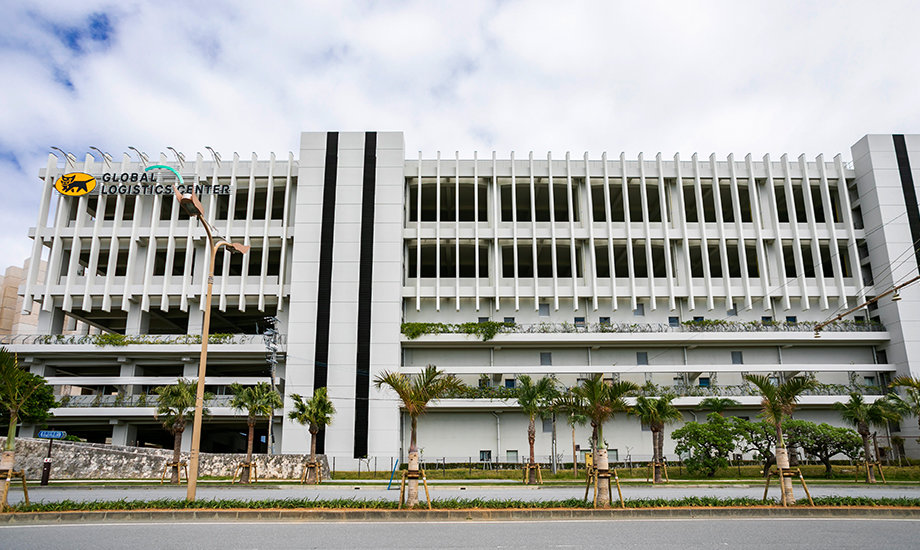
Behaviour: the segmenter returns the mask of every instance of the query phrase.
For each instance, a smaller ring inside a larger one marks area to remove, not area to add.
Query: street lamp
[[[244,254],[250,250],[249,246],[230,242],[218,235],[219,240],[215,243],[214,235],[215,231],[205,218],[203,206],[194,193],[181,193],[178,186],[174,184],[173,189],[178,203],[189,215],[197,218],[205,230],[210,248],[210,258],[206,297],[201,339],[201,347],[197,385],[191,447],[189,461],[187,500],[191,502],[195,500],[199,467],[199,454],[205,383],[207,352],[214,272],[214,267],[217,253],[221,247],[225,246],[233,252]],[[148,171],[154,169],[164,169],[173,173],[178,178],[178,185],[183,185],[183,180],[180,174],[174,168],[163,165],[153,165],[144,170]]]

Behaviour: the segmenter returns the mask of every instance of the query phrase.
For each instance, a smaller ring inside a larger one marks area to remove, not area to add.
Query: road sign
[[[43,430],[38,432],[38,438],[49,439],[64,439],[68,434],[64,431]]]

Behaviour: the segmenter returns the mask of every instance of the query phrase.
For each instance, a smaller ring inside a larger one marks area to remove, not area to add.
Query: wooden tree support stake
[[[815,506],[804,478],[799,468],[791,468],[778,470],[775,468],[771,468],[766,479],[763,498],[763,502],[766,503],[771,477],[776,476],[778,479],[782,504],[784,507],[789,505],[787,502],[785,493],[782,486],[783,482],[782,478],[791,478],[798,477],[802,485],[808,499],[810,505]]]
[[[13,478],[20,478],[21,480],[25,503],[30,504],[26,480],[24,473],[24,470],[17,471],[13,470],[0,470],[0,481],[3,484],[2,495],[0,495],[0,511],[2,511],[6,505],[10,486],[12,483]]]
[[[523,466],[523,484],[529,484],[529,474],[531,470],[536,470],[536,479],[538,484],[543,484],[542,472],[540,464],[538,463],[532,465],[526,462]]]
[[[430,510],[432,507],[429,489],[427,482],[427,477],[424,469],[413,471],[407,470],[402,473],[400,487],[400,496],[398,509],[401,509],[405,502],[405,492],[406,484],[408,479],[421,479],[424,486],[428,508]]]
[[[587,501],[589,492],[593,484],[594,495],[593,504],[594,508],[597,508],[598,492],[599,478],[613,479],[617,489],[621,508],[625,508],[625,501],[623,497],[618,475],[615,468],[604,471],[600,471],[590,465],[587,470],[585,495],[583,501]],[[608,498],[612,503],[612,485],[608,482]]]
[[[176,468],[178,481],[180,484],[182,481],[182,471],[185,470],[185,477],[187,482],[188,476],[187,462],[181,461],[177,463],[175,462],[169,462],[165,464],[162,472],[161,477],[160,483],[163,484],[167,473],[170,468]]]
[[[301,485],[307,482],[306,481],[310,472],[314,472],[314,484],[318,484],[321,483],[322,477],[322,472],[320,464],[316,462],[308,462],[305,466],[303,470],[300,480]]]
[[[657,463],[659,462],[650,462],[647,467],[647,482],[651,481],[655,484],[654,477],[654,467],[659,465],[662,469],[665,477],[665,482],[669,483],[670,481],[667,468],[667,463],[665,462]]]
[[[883,483],[887,484],[882,468],[881,462],[865,462],[866,478],[866,483],[869,483],[870,475],[870,470],[875,469],[878,473],[881,478]],[[859,477],[857,473],[857,482]]]
[[[242,461],[235,469],[231,483],[237,483],[237,476],[239,473],[240,479],[239,483],[242,483],[242,470],[245,468],[249,470],[249,483],[256,483],[258,480],[257,471],[257,467],[255,462],[247,463]]]

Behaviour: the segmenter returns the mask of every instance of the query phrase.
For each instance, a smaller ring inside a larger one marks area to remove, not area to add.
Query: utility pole
[[[280,335],[278,331],[279,320],[273,316],[263,318],[270,325],[263,331],[263,339],[266,349],[266,360],[269,365],[271,380],[271,387],[273,391],[277,392],[276,379],[276,373],[278,348],[280,341]],[[269,416],[268,431],[267,454],[272,456],[274,444],[274,435],[273,426],[274,410]]]

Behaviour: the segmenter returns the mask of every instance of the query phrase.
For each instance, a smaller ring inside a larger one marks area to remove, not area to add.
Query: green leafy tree
[[[709,397],[704,399],[700,402],[700,406],[702,409],[717,413],[724,416],[724,411],[739,404],[739,402],[731,398],[717,397]]]
[[[299,394],[292,394],[293,408],[288,414],[288,418],[302,425],[308,426],[311,437],[310,446],[310,463],[316,463],[316,445],[318,433],[332,423],[332,418],[336,411],[334,406],[327,394],[327,388],[323,387],[315,390],[312,396],[306,400]],[[318,480],[312,478],[316,473],[311,469],[310,475],[314,482]]]
[[[535,382],[529,375],[520,375],[517,379],[515,397],[524,413],[529,419],[528,432],[529,454],[529,464],[532,466],[529,470],[528,484],[536,484],[536,472],[533,467],[536,463],[534,450],[536,435],[535,420],[537,416],[541,416],[548,411],[553,400],[558,394],[555,380],[545,376]]]
[[[744,376],[745,380],[756,386],[762,397],[762,416],[773,425],[776,432],[776,448],[775,453],[777,465],[781,470],[790,468],[786,446],[783,438],[782,425],[784,418],[789,415],[795,410],[799,396],[805,392],[817,387],[817,382],[813,379],[798,376],[790,378],[780,383],[776,383],[769,377],[762,375],[749,374]],[[790,477],[781,476],[781,484],[785,503],[791,505],[795,503],[795,499],[792,488],[792,481]]]
[[[671,403],[677,395],[671,394],[665,394],[658,398],[651,398],[643,396],[639,396],[636,403],[628,413],[639,418],[641,422],[648,425],[652,434],[654,483],[662,483],[662,473],[664,430],[666,424],[673,423],[684,418],[678,409]]]
[[[266,382],[261,382],[253,386],[243,386],[237,383],[231,384],[230,390],[233,395],[229,405],[234,409],[247,412],[247,423],[248,429],[246,462],[241,473],[241,483],[246,483],[250,481],[255,426],[259,417],[265,417],[270,422],[275,409],[283,407],[282,397]]]
[[[446,374],[433,365],[429,365],[420,374],[413,376],[408,376],[402,373],[385,371],[376,377],[374,381],[376,387],[388,386],[394,391],[402,402],[403,408],[410,417],[411,424],[409,456],[409,462],[408,467],[410,471],[417,472],[419,468],[419,457],[417,443],[417,418],[425,413],[430,402],[436,401],[453,392],[459,391],[463,384],[455,376]],[[409,478],[408,483],[407,505],[411,508],[418,505],[418,478]]]
[[[859,456],[862,446],[860,436],[851,429],[832,426],[825,423],[818,424],[802,420],[789,419],[784,424],[784,430],[790,444],[800,447],[805,453],[818,459],[825,467],[825,478],[833,478],[833,472],[831,458],[839,454],[851,457]]]
[[[764,476],[768,475],[770,467],[775,463],[776,432],[774,426],[767,421],[763,420],[755,422],[737,417],[730,417],[730,421],[736,436],[736,442],[742,453],[751,452],[756,460],[761,462]]]
[[[174,447],[171,483],[179,484],[179,466],[182,441],[182,436],[189,422],[193,421],[196,397],[197,381],[179,378],[175,385],[159,386],[153,390],[158,395],[157,408],[154,416],[159,420],[166,430],[174,436]],[[204,401],[213,399],[213,394],[205,392]],[[210,412],[208,408],[203,408],[203,415],[208,415]]]
[[[849,401],[845,403],[834,403],[835,407],[840,413],[843,420],[854,427],[862,439],[865,458],[867,462],[872,462],[872,455],[869,442],[870,430],[871,426],[883,426],[889,421],[897,421],[900,417],[893,406],[883,397],[870,404],[866,402],[861,394],[851,392]],[[867,467],[869,484],[876,482],[872,468]]]
[[[671,436],[677,443],[675,450],[679,454],[687,456],[683,461],[691,473],[708,477],[714,477],[719,468],[723,468],[729,465],[728,457],[735,448],[734,432],[729,421],[717,413],[709,413],[706,423],[690,422],[673,431]]]
[[[603,437],[603,424],[614,417],[615,412],[627,412],[628,408],[625,398],[628,394],[638,391],[639,387],[633,383],[624,381],[613,383],[604,382],[601,372],[590,377],[572,390],[572,402],[573,410],[589,419],[592,427],[592,434],[591,443],[595,466],[598,470],[606,470],[610,468],[605,445],[602,453],[598,452],[600,443],[605,441]],[[609,507],[609,478],[602,477],[598,479],[597,492],[597,502],[600,507]]]
[[[576,427],[579,425],[585,425],[588,421],[587,417],[581,413],[581,409],[576,402],[571,387],[563,393],[557,396],[553,401],[552,410],[559,414],[565,414],[567,419],[566,423],[570,426],[571,430],[573,461],[573,475],[578,476],[578,458],[576,440]]]

